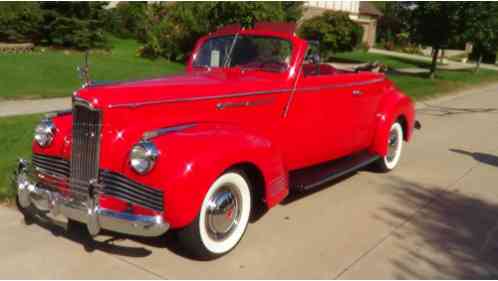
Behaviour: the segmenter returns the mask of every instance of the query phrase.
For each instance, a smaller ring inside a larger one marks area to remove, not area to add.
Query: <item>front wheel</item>
[[[378,169],[382,172],[388,172],[394,169],[398,164],[401,157],[403,142],[403,128],[399,122],[395,122],[391,127],[389,134],[387,145],[387,154],[376,162]]]
[[[235,247],[241,239],[244,234],[248,224],[252,205],[250,184],[244,172],[237,170],[225,172],[210,187],[204,199],[199,213],[196,219],[189,225],[179,231],[179,239],[186,249],[197,258],[202,259],[210,259],[218,257],[227,253]]]

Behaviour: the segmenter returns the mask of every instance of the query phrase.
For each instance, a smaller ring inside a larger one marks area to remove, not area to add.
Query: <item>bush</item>
[[[1,3],[0,16],[0,41],[13,42],[35,42],[40,38],[39,27],[43,17],[39,4],[31,2],[25,3],[20,2],[12,3]]]
[[[139,33],[144,35],[143,41],[145,45],[141,50],[142,56],[153,57],[162,56],[170,60],[181,61],[185,59],[199,37],[212,31],[221,26],[238,22],[244,26],[249,26],[258,21],[291,21],[300,17],[302,13],[302,3],[284,2],[234,2],[185,2],[152,4],[147,6],[146,11],[144,32]]]
[[[99,26],[99,22],[95,20],[83,20],[61,16],[55,16],[53,19],[51,16],[44,28],[44,34],[42,42],[43,44],[48,45],[78,49],[83,50],[94,48],[108,48],[108,42],[103,30]]]
[[[362,27],[350,20],[347,13],[341,12],[326,11],[322,15],[314,17],[303,22],[299,30],[300,36],[308,40],[315,40],[320,42],[320,49],[322,56],[326,59],[330,58],[334,53],[350,51],[354,49],[360,45],[362,41],[363,31]]]
[[[125,38],[135,38],[142,37],[141,33],[144,27],[146,19],[145,18],[147,2],[121,2],[114,8],[107,10],[105,18],[105,29],[109,32],[118,37]]]
[[[69,3],[61,2],[55,3],[51,2],[35,3],[2,3],[0,11],[0,40],[10,42],[30,42],[56,46],[80,49],[99,48],[106,48],[108,43],[104,32],[102,28],[103,24],[104,14],[103,3]]]

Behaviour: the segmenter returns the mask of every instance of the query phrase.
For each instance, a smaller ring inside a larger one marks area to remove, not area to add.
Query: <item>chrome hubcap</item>
[[[398,147],[399,138],[398,134],[396,130],[392,130],[390,133],[389,137],[388,146],[387,161],[391,162],[395,157],[397,153]]]
[[[240,220],[241,210],[241,196],[237,188],[231,185],[221,186],[209,199],[208,207],[206,213],[206,226],[210,237],[215,240],[223,240],[231,234],[237,226]]]

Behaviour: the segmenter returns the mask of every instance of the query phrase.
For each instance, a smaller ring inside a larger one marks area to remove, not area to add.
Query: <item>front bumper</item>
[[[169,228],[169,224],[163,220],[162,215],[151,216],[139,215],[126,212],[118,212],[99,206],[98,195],[91,197],[85,202],[78,201],[73,198],[58,191],[52,190],[37,183],[33,176],[32,166],[25,160],[20,159],[15,176],[15,184],[17,188],[18,201],[21,208],[27,209],[32,206],[39,212],[49,213],[55,217],[62,215],[67,218],[86,224],[91,235],[98,235],[101,229],[104,229],[126,234],[150,237],[159,236],[165,233]]]

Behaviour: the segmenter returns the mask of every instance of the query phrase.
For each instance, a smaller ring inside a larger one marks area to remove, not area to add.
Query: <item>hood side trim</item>
[[[108,105],[108,108],[121,108],[125,107],[130,108],[135,108],[143,106],[152,105],[171,103],[187,102],[208,100],[226,98],[233,98],[251,96],[260,95],[264,95],[289,92],[292,89],[277,89],[275,90],[259,91],[239,93],[222,95],[218,95],[201,97],[196,97],[182,98],[151,101],[137,102],[133,103],[113,104]]]

